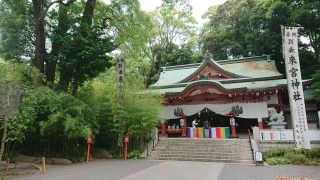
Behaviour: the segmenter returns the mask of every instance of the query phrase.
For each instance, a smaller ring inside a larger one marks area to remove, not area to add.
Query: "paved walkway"
[[[308,180],[320,180],[320,167],[298,166],[257,166],[238,164],[230,164],[207,162],[173,161],[132,160],[125,161],[119,160],[101,160],[93,162],[77,164],[66,166],[55,166],[49,167],[45,175],[38,174],[27,176],[15,177],[15,179],[26,180],[38,180],[42,179],[47,180],[181,180],[233,180],[270,180],[285,176],[293,178],[308,178]]]

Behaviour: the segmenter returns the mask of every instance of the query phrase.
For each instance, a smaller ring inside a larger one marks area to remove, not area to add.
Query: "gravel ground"
[[[291,180],[297,180],[297,178],[306,178],[298,180],[320,180],[320,167],[310,166],[256,166],[240,164],[228,164],[208,162],[172,161],[135,160],[130,160],[126,161],[120,160],[99,160],[93,162],[60,166],[49,166],[45,175],[37,174],[26,176],[14,177],[10,177],[10,179],[28,180],[41,180],[39,179],[49,180],[128,180],[198,180],[274,180],[278,177],[282,177],[286,176],[292,178]]]
[[[37,174],[29,176],[14,177],[14,179],[29,180],[43,180],[41,179],[50,180],[117,180],[136,172],[140,171],[151,166],[161,163],[160,161],[135,160],[129,160],[125,161],[119,160],[98,160],[92,162],[69,165],[63,166],[53,166],[48,168],[45,175],[41,174]]]
[[[306,179],[298,179],[301,180],[320,180],[320,167],[312,166],[294,166],[290,165],[272,166],[257,166],[241,165],[229,164],[225,164],[218,179],[219,180],[272,180],[276,179],[280,177],[284,177],[286,176],[290,178],[296,178],[296,179],[293,180],[297,180],[297,178],[305,178]]]

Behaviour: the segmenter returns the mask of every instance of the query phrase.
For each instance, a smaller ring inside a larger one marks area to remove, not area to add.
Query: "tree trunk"
[[[35,27],[35,52],[35,56],[33,60],[33,65],[42,73],[44,73],[44,69],[45,55],[46,52],[45,47],[45,37],[44,16],[45,18],[44,11],[44,0],[32,0],[34,13]]]
[[[0,155],[0,162],[3,156],[5,145],[5,138],[7,135],[7,125],[5,125],[3,131],[2,140],[1,140]],[[6,121],[4,119],[1,121]]]
[[[77,65],[71,69],[64,69],[62,68],[60,75],[58,86],[60,90],[66,91],[68,90],[70,82],[72,82],[72,93],[73,95],[77,94],[77,90],[79,86],[79,80],[77,76],[78,67]],[[81,23],[79,28],[78,29],[77,33],[84,38],[89,35],[91,24],[92,26],[92,21],[94,13],[94,10],[96,6],[96,0],[87,0],[86,3],[81,20]],[[76,50],[76,52],[82,51],[82,49],[81,48]],[[72,51],[68,53],[75,53],[75,51]],[[67,53],[66,58],[68,58],[68,54]],[[73,55],[74,54],[70,55],[72,57]]]
[[[90,27],[92,23],[92,22],[94,11],[96,4],[96,0],[87,0],[85,8],[82,16],[82,21],[81,19],[82,26],[85,25],[85,26]],[[86,31],[88,31],[87,28]]]
[[[68,89],[72,76],[67,73],[63,73],[63,70],[60,75],[59,81],[58,84],[58,89],[66,92]]]
[[[78,84],[77,79],[74,79],[73,83],[72,81],[72,95],[75,96],[76,96],[78,88]]]
[[[47,81],[53,83],[55,78],[55,74],[57,63],[58,57],[60,57],[59,54],[61,54],[62,43],[62,39],[66,34],[69,28],[70,28],[70,24],[67,18],[68,18],[68,6],[67,6],[63,4],[59,4],[59,8],[58,15],[59,13],[58,22],[58,26],[56,30],[55,29],[55,33],[56,39],[55,37],[52,41],[52,50],[48,59],[46,63],[46,73]]]

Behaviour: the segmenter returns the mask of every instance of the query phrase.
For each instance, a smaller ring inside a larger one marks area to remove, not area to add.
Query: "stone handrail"
[[[151,139],[149,143],[147,144],[146,148],[140,156],[140,158],[147,158],[150,154],[151,152],[154,148],[158,142],[159,138],[158,132],[158,128],[155,128],[151,133]]]

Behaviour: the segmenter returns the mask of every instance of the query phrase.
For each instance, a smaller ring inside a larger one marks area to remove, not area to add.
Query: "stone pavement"
[[[98,180],[181,180],[261,180],[270,180],[286,176],[292,178],[306,178],[302,180],[320,180],[320,167],[306,166],[255,166],[243,164],[229,164],[209,162],[174,161],[137,160],[130,160],[126,161],[120,160],[100,160],[92,162],[62,166],[52,166],[47,169],[46,175],[38,174],[28,176],[14,177],[14,179],[27,180]]]

